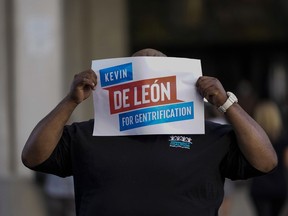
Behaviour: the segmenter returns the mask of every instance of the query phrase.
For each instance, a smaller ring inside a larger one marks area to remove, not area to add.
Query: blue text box
[[[108,86],[133,80],[133,74],[132,67],[132,63],[127,63],[125,64],[119,65],[99,70],[100,76],[101,87],[106,87]]]
[[[163,106],[153,107],[137,110],[125,113],[119,114],[119,121],[120,131],[123,131],[131,129],[136,128],[152,125],[165,123],[185,120],[194,119],[194,102],[185,102],[183,103],[171,104]]]

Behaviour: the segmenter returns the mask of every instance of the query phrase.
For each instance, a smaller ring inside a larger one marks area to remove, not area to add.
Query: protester
[[[97,79],[93,70],[87,70],[75,76],[69,93],[47,116],[38,123],[28,139],[22,153],[22,161],[28,168],[65,177],[73,175],[75,188],[76,209],[77,215],[134,215],[166,215],[187,215],[216,216],[224,195],[223,187],[225,178],[236,179],[244,179],[268,173],[277,166],[277,157],[269,139],[263,130],[241,107],[237,102],[237,98],[231,93],[227,93],[218,79],[211,77],[203,76],[198,79],[196,87],[200,95],[210,103],[224,112],[227,119],[231,125],[222,125],[207,121],[205,123],[205,134],[184,134],[180,136],[192,143],[190,149],[170,147],[171,135],[106,136],[92,136],[94,120],[65,125],[76,107],[91,95],[97,83]],[[162,53],[153,49],[145,49],[138,52],[133,56],[166,56]]]
[[[287,156],[288,148],[288,138],[283,129],[282,114],[281,116],[280,110],[277,104],[272,101],[263,101],[256,106],[255,111],[254,117],[257,122],[261,125],[268,135],[275,149],[278,156],[279,165],[275,171],[268,175],[255,178],[252,181],[250,192],[253,203],[258,216],[279,216],[285,204],[287,193],[286,173],[288,169],[288,163],[287,165],[288,155]]]

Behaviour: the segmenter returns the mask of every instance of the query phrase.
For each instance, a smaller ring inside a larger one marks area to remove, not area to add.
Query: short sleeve
[[[229,136],[231,140],[229,147],[229,150],[227,154],[221,164],[221,170],[225,178],[228,178],[232,180],[242,180],[250,178],[267,174],[260,171],[255,168],[250,164],[242,153],[238,146],[235,133],[231,130]]]
[[[42,163],[32,168],[32,170],[45,173],[52,174],[62,177],[65,177],[70,176],[74,173],[72,172],[71,151],[71,134],[73,134],[73,127],[71,126],[65,126],[60,140],[59,141],[56,147],[48,159]]]

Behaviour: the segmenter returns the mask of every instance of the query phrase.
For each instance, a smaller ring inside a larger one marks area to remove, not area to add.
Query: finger
[[[218,89],[216,88],[212,85],[208,87],[203,90],[204,97],[209,101],[210,100],[215,96],[217,96],[219,93]]]
[[[95,79],[97,79],[96,74],[92,69],[88,69],[90,70],[87,70],[87,74],[90,78]]]
[[[204,77],[200,79],[197,86],[197,89],[201,96],[202,94],[203,98],[206,94],[205,91],[207,91],[207,89],[213,86],[214,86],[214,85],[210,78],[206,78]]]
[[[95,82],[90,78],[89,77],[87,78],[88,77],[83,77],[81,83],[81,85],[85,87],[89,87],[94,90],[96,86]]]
[[[96,75],[94,71],[90,69],[91,70],[84,71],[78,74],[77,73],[76,79],[77,79],[79,84],[82,85],[87,85],[91,87],[93,89],[95,89],[97,83],[97,79]]]
[[[205,80],[205,76],[200,76],[202,77],[199,77],[196,83],[196,87],[199,87],[200,83],[204,81],[202,80]]]
[[[218,82],[218,79],[213,77],[204,76],[200,78],[199,81],[198,85],[204,87],[207,85],[211,85],[212,82],[214,84]]]
[[[96,87],[97,83],[97,77],[95,72],[91,69],[89,70],[87,76],[88,74],[88,79],[89,79],[93,82],[94,86],[94,89]]]

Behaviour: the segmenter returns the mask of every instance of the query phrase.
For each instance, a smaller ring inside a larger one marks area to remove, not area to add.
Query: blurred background
[[[49,181],[49,177],[33,173],[21,164],[21,151],[31,131],[38,121],[46,115],[67,93],[74,74],[90,68],[92,60],[104,58],[125,57],[140,49],[149,47],[158,49],[170,56],[194,58],[201,59],[203,74],[218,77],[226,89],[237,93],[241,105],[253,116],[255,104],[264,99],[269,99],[276,103],[280,110],[284,134],[287,130],[288,104],[287,90],[288,72],[288,0],[143,0],[0,0],[0,202],[0,216],[36,216],[53,215],[47,211],[47,204],[54,196],[66,201],[74,198],[70,188],[62,192],[55,190],[56,185],[64,190],[59,180]],[[233,183],[233,188],[229,193],[229,206],[226,215],[234,216],[238,215],[254,216],[256,213],[249,192],[249,181]],[[70,121],[79,121],[93,118],[93,106],[91,98],[77,108]],[[284,205],[281,215],[287,215]],[[59,213],[63,216],[67,213]]]

